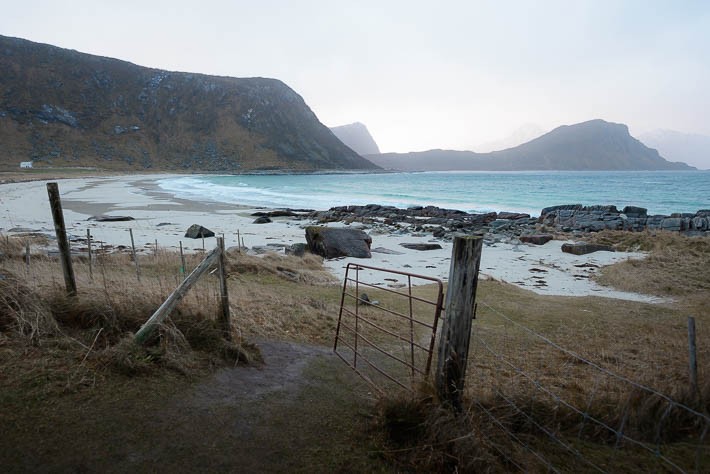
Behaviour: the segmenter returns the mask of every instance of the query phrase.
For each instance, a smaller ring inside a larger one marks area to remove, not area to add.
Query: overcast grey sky
[[[595,118],[628,124],[635,135],[658,127],[710,135],[710,1],[582,1],[345,1],[151,1],[4,1],[0,8],[0,33],[165,69],[242,77],[257,76],[279,78],[301,94],[323,123],[330,126],[359,121],[367,125],[383,152],[423,150],[433,148],[474,149],[477,144],[505,136],[523,123],[535,123],[546,129]]]

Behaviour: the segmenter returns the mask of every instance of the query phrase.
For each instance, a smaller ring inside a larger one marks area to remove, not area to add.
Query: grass
[[[593,238],[621,249],[636,249],[651,252],[647,260],[623,262],[603,269],[599,280],[626,289],[675,298],[661,305],[594,297],[543,296],[497,280],[479,281],[477,317],[470,352],[464,417],[440,408],[431,385],[417,377],[419,389],[410,394],[367,372],[389,395],[379,398],[371,423],[357,422],[357,433],[340,431],[342,443],[357,438],[372,444],[373,466],[383,459],[395,470],[501,472],[515,470],[514,461],[532,471],[543,470],[539,459],[506,434],[510,432],[550,462],[567,470],[591,470],[532,423],[528,416],[596,464],[621,472],[662,470],[658,460],[624,440],[618,450],[613,436],[558,402],[557,396],[617,429],[623,423],[628,435],[648,443],[661,442],[661,452],[692,470],[697,450],[691,442],[699,437],[704,427],[663,400],[630,390],[628,385],[606,376],[527,333],[481,304],[486,302],[508,317],[604,368],[669,395],[674,400],[708,412],[710,350],[702,341],[710,340],[710,312],[707,305],[707,241],[660,233],[599,233]],[[101,387],[114,387],[117,380],[153,381],[159,385],[186,387],[192,374],[205,374],[225,363],[214,343],[213,322],[217,309],[219,289],[215,275],[205,277],[184,300],[151,349],[135,349],[127,338],[140,322],[181,280],[178,255],[166,251],[154,256],[140,256],[141,282],[138,286],[133,263],[127,254],[99,257],[91,280],[86,260],[74,263],[81,293],[76,304],[61,295],[61,272],[56,261],[33,255],[29,278],[23,262],[24,243],[0,237],[0,251],[7,256],[0,266],[15,277],[13,291],[2,292],[28,304],[11,306],[13,317],[1,316],[0,341],[0,383],[13,389],[3,392],[5,406],[19,406],[25,393],[45,410],[48,396],[83,397],[98,393]],[[273,254],[260,257],[232,253],[227,267],[234,336],[239,341],[272,339],[330,346],[336,329],[341,289],[316,257],[300,258]],[[392,317],[374,305],[357,306],[358,315],[402,336],[401,341],[360,322],[362,334],[391,354],[409,361],[411,327],[407,319]],[[691,314],[697,319],[700,390],[692,394],[688,389],[687,317]],[[366,288],[367,295],[382,306],[408,315],[408,300],[384,291]],[[320,388],[304,389],[303,400],[318,400],[319,406],[330,406],[315,393],[330,393],[342,380],[332,372]],[[407,382],[412,375],[360,341],[366,355]],[[278,424],[304,410],[299,404],[262,421]],[[416,301],[412,309],[419,319],[433,319],[433,308]],[[498,356],[532,377],[556,396],[546,395]],[[423,286],[414,288],[414,295],[434,300],[437,287]],[[426,346],[431,333],[415,325],[414,340]],[[345,419],[354,422],[363,406],[354,404]],[[314,464],[324,454],[306,442]],[[201,256],[188,256],[188,268],[194,268]],[[354,338],[341,326],[341,336],[352,345]],[[318,444],[318,436],[313,432],[304,438]],[[339,456],[347,457],[347,447],[338,445]],[[416,363],[421,367],[426,355],[418,352]],[[346,299],[346,307],[356,311],[353,299]],[[346,358],[352,356],[343,345],[339,346]],[[344,315],[342,320],[355,324],[352,316]],[[707,467],[705,447],[700,458]],[[50,310],[51,318],[36,318]],[[337,462],[326,469],[343,469]],[[338,401],[350,403],[343,392]],[[336,408],[327,414],[337,419]],[[667,275],[656,283],[655,275]],[[366,470],[367,462],[356,470]]]

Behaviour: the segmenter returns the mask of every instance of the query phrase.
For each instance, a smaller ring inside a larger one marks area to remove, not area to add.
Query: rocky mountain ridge
[[[626,125],[607,122],[599,119],[577,124],[559,127],[533,140],[513,148],[487,153],[477,153],[468,151],[434,150],[401,154],[393,153],[365,156],[371,161],[384,168],[406,171],[511,171],[534,170],[654,170],[695,169],[684,163],[670,162],[661,157],[657,151],[648,147],[630,135]]]
[[[263,78],[237,78],[168,71],[138,66],[124,61],[91,55],[16,38],[0,37],[0,167],[14,170],[23,161],[33,161],[35,166],[90,166],[115,170],[166,170],[188,172],[240,172],[252,170],[275,170],[372,169],[377,167],[341,143],[317,118],[300,96],[281,81]]]

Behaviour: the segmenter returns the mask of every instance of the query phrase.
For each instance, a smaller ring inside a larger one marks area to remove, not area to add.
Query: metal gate
[[[363,369],[371,370],[401,387],[410,390],[412,384],[403,382],[397,366],[405,366],[413,378],[417,376],[427,377],[430,371],[438,321],[443,309],[443,284],[439,279],[411,273],[374,267],[360,264],[348,263],[346,267],[334,346],[334,352],[360,376],[378,390],[383,390]],[[416,282],[436,283],[439,289],[432,300],[412,295],[412,279]],[[385,280],[397,281],[394,287],[407,288],[402,292],[383,285],[362,280],[361,270],[373,275],[389,275]],[[359,294],[362,287],[376,289],[391,300],[386,304],[371,300],[364,294]],[[395,356],[392,343],[378,342],[378,338],[390,339],[401,345],[397,348],[409,353],[402,356]],[[366,352],[386,356],[385,360],[392,363],[390,368],[368,356]],[[421,316],[433,312],[433,316],[426,320]],[[340,350],[339,343],[346,347],[347,351]],[[351,337],[347,337],[341,329],[346,331]],[[425,334],[416,336],[422,329]],[[406,310],[396,310],[402,305]]]

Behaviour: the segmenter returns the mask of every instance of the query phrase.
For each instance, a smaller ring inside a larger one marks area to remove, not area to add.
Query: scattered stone
[[[360,299],[359,304],[362,305],[366,305],[370,303],[371,303],[369,298],[367,294],[366,293],[362,293],[360,296]]]
[[[549,271],[547,270],[541,269],[533,267],[528,270],[531,272],[546,273]]]
[[[98,216],[92,216],[87,219],[88,221],[105,222],[132,221],[136,219],[130,216],[119,216],[101,215]]]
[[[292,217],[300,215],[290,210],[275,210],[273,211],[264,212],[262,211],[256,212],[251,214],[251,216],[258,217]]]
[[[195,239],[204,238],[214,237],[216,235],[212,231],[198,224],[194,224],[189,227],[184,236],[184,237],[189,238]]]
[[[405,248],[414,250],[423,251],[442,249],[442,246],[438,244],[426,243],[400,243],[399,245]]]
[[[156,227],[159,227],[171,225],[175,225],[177,224],[167,222],[164,222],[157,224]]]
[[[310,226],[306,228],[306,238],[310,251],[326,258],[346,257],[365,258],[371,258],[371,251],[370,249],[372,241],[371,237],[361,230],[318,226]]]
[[[573,244],[566,243],[562,245],[561,250],[566,253],[577,255],[583,255],[599,251],[605,251],[614,252],[614,249],[610,246],[606,245],[583,243],[585,242],[579,242],[577,243],[571,243]]]
[[[392,250],[382,247],[371,248],[371,252],[392,255],[402,255],[405,253]]]
[[[519,240],[522,242],[529,243],[537,245],[543,245],[549,241],[553,240],[553,236],[548,234],[537,234],[531,235],[521,236]]]
[[[308,248],[308,244],[304,243],[297,243],[289,246],[285,247],[285,253],[288,255],[292,255],[298,257],[304,257],[305,253]]]
[[[264,224],[271,223],[272,221],[269,217],[263,216],[261,217],[259,217],[252,222],[255,224]]]

